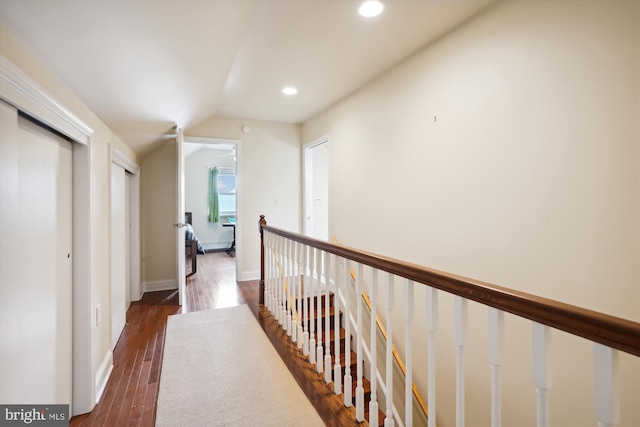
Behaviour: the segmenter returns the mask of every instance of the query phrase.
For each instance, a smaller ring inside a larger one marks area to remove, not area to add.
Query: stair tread
[[[325,308],[325,300],[326,294],[322,294],[311,297],[311,310],[306,310],[301,318],[306,326],[311,319],[311,312],[313,312],[313,322],[314,330],[311,336],[317,339],[318,333],[321,332],[323,348],[326,350],[325,318],[327,315]],[[331,365],[330,369],[333,371],[335,365],[336,357],[334,352],[336,331],[333,325],[335,321],[336,309],[334,305],[334,294],[330,291],[330,302],[329,313],[331,326],[329,333],[330,339]],[[353,404],[355,406],[357,382],[357,355],[353,346],[350,347],[350,374],[352,378],[351,384],[351,388]],[[345,350],[345,343],[347,335],[344,328],[339,328],[340,352],[340,360],[341,374],[344,382],[344,375],[346,371],[345,363],[346,359]],[[365,419],[369,421],[369,404],[371,393],[371,384],[368,378],[362,376],[362,385],[364,392],[364,404]],[[384,421],[385,415],[382,410],[378,410],[378,427],[384,426]],[[318,316],[322,318],[320,331],[317,330],[317,325]],[[292,307],[294,311],[298,306],[297,298]],[[318,310],[318,301],[322,301],[321,310]],[[343,312],[338,311],[341,320]],[[324,377],[324,373],[318,373],[318,376]]]

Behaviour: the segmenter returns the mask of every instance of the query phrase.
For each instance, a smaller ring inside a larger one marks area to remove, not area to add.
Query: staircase
[[[353,404],[344,408],[342,396],[335,394],[333,389],[290,339],[267,310],[267,306],[278,316],[285,310],[276,306],[277,301],[287,301],[289,290],[283,278],[301,276],[313,270],[311,285],[330,282],[338,289],[337,295],[353,296],[349,272],[356,271],[355,294],[359,299],[364,285],[371,288],[373,319],[377,307],[383,305],[386,312],[386,333],[380,328],[390,343],[397,334],[405,335],[405,356],[395,354],[389,344],[383,357],[378,357],[376,350],[370,356],[372,365],[389,366],[404,361],[404,377],[414,379],[412,334],[420,333],[419,344],[427,349],[416,359],[427,366],[426,372],[419,373],[426,385],[427,405],[420,404],[425,421],[432,427],[438,418],[436,403],[437,354],[444,352],[456,362],[455,376],[446,372],[447,381],[440,382],[438,387],[455,396],[455,419],[464,425],[466,376],[472,377],[474,384],[484,379],[489,369],[491,380],[482,393],[490,398],[490,411],[477,407],[473,412],[474,419],[483,418],[483,425],[501,425],[503,417],[523,419],[523,424],[534,424],[534,417],[517,412],[503,402],[520,402],[528,398],[524,394],[533,369],[536,398],[530,405],[534,406],[538,425],[548,425],[551,358],[549,354],[550,336],[560,331],[570,335],[559,335],[558,341],[567,346],[572,346],[571,337],[579,337],[593,343],[591,358],[584,349],[575,349],[575,360],[582,372],[593,372],[594,386],[574,390],[585,399],[592,399],[599,425],[614,425],[616,409],[620,405],[622,388],[618,381],[632,377],[631,371],[617,362],[621,352],[630,357],[640,357],[640,323],[462,276],[311,238],[267,225],[263,215],[259,220],[261,245],[260,292],[261,303],[265,303],[265,330],[269,336],[280,339],[283,359],[328,426],[357,425]],[[482,329],[488,336],[489,362],[465,373],[468,325],[480,318],[468,319],[467,301],[485,306],[489,320]],[[501,371],[506,344],[518,349],[528,334],[532,341],[531,367],[513,372],[514,378],[518,378],[518,392],[503,396]],[[414,426],[412,401],[422,402],[412,387],[413,380],[404,380],[404,396],[386,396],[384,402],[404,425]],[[437,349],[439,321],[447,322],[454,330],[455,345]],[[507,343],[505,312],[525,322],[515,325]],[[447,295],[454,300],[450,311],[439,312],[439,295]],[[384,381],[386,385],[396,391],[393,369],[387,369]],[[415,318],[416,306],[426,315],[426,323]],[[359,347],[365,343],[355,337],[347,337],[342,343],[356,342]],[[400,308],[404,322],[391,321]],[[364,328],[359,305],[356,320]],[[404,415],[395,411],[397,401],[404,409]],[[571,387],[572,379],[563,377],[565,387]],[[352,352],[351,368],[355,373],[355,357]],[[577,362],[590,358],[593,366]],[[394,301],[394,295],[402,295],[399,301]],[[357,408],[364,412],[366,404]],[[376,401],[383,403],[380,394]]]
[[[353,380],[351,384],[352,406],[347,408],[343,404],[344,394],[336,395],[334,391],[334,384],[325,382],[324,372],[318,373],[315,364],[309,364],[309,356],[304,356],[298,346],[282,328],[274,317],[265,307],[261,307],[259,318],[263,328],[278,351],[291,372],[316,408],[327,425],[336,426],[368,425],[369,415],[369,404],[371,393],[371,385],[369,380],[363,377],[363,383],[365,407],[365,421],[359,424],[355,418],[355,401],[357,382],[357,355],[355,351],[350,351],[350,371]],[[321,335],[324,354],[326,350],[325,343],[325,315],[324,310],[318,310],[318,301],[323,309],[325,305],[325,295],[311,297],[313,312],[314,326],[317,326],[317,315],[321,316]],[[331,364],[329,368],[333,374],[335,359],[335,317],[334,294],[330,293],[329,301],[330,307],[329,313]],[[341,374],[343,383],[346,369],[345,363],[346,357],[345,353],[346,333],[344,328],[340,326],[339,333]],[[383,411],[378,411],[378,427],[384,426],[384,415]],[[305,313],[303,320],[306,328],[310,313]],[[340,310],[339,315],[340,323],[343,324],[343,314]],[[318,341],[318,332],[316,327],[313,337]],[[298,301],[293,305],[296,310]]]
[[[323,351],[326,351],[325,332],[325,321],[326,313],[324,309],[325,305],[325,295],[317,296],[311,298],[313,310],[313,318],[316,322],[319,314],[321,317],[321,335],[323,347]],[[329,369],[333,372],[335,361],[335,316],[334,293],[330,291],[329,302],[330,308],[329,315],[330,339],[331,365]],[[356,402],[357,373],[357,355],[355,351],[350,351],[350,370],[352,378],[351,386],[352,408],[354,407]],[[340,360],[342,382],[344,382],[344,377],[346,370],[346,355],[345,351],[346,347],[346,330],[341,326],[339,330]],[[369,421],[369,407],[368,403],[371,397],[371,384],[369,380],[363,376],[363,381],[365,409],[365,420]],[[379,427],[384,426],[384,413],[379,410],[378,419],[378,423]],[[343,314],[340,310],[339,314],[340,324],[343,324]],[[316,344],[318,341],[318,331],[315,330],[314,336]],[[318,373],[319,378],[324,380],[324,373]],[[307,313],[304,319],[305,322],[310,319]],[[352,336],[349,336],[350,344],[351,348],[354,348],[351,341]],[[318,302],[320,302],[320,306],[323,310],[318,310]],[[333,383],[328,385],[333,391]],[[325,371],[328,368],[324,366]]]

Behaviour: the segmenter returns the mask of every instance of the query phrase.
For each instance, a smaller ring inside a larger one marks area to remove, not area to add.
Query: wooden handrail
[[[264,230],[362,264],[453,294],[561,330],[636,356],[640,356],[640,323],[507,288],[391,258],[319,240],[266,225],[266,221],[261,216],[260,231]],[[263,291],[263,281],[261,277],[261,291]]]

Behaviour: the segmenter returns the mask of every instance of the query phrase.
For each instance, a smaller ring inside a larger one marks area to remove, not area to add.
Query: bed
[[[190,275],[197,272],[197,254],[203,254],[206,252],[195,234],[192,224],[192,212],[185,212],[185,222],[186,224],[184,228],[185,230],[185,257],[191,257],[191,264],[192,266]]]

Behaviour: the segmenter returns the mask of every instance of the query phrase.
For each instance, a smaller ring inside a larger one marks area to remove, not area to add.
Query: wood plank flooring
[[[187,299],[184,309],[178,305],[178,291],[153,292],[145,294],[141,301],[133,302],[127,312],[127,323],[114,351],[114,367],[108,383],[100,401],[90,413],[74,417],[70,421],[71,427],[118,426],[154,426],[166,322],[169,315],[185,312],[191,312],[238,305],[247,303],[256,314],[258,303],[258,281],[235,283],[235,259],[224,252],[211,252],[204,255],[198,255],[198,272],[187,277]],[[192,267],[188,261],[187,272]]]
[[[198,256],[197,273],[187,276],[187,301],[182,309],[178,304],[178,291],[153,292],[145,294],[141,301],[132,303],[127,313],[127,323],[114,351],[114,368],[101,400],[90,413],[74,417],[70,421],[70,427],[131,426],[154,427],[166,324],[169,315],[247,304],[272,343],[287,365],[296,380],[328,426],[367,426],[368,422],[359,423],[355,421],[354,407],[346,408],[341,403],[341,397],[332,393],[332,384],[327,385],[291,342],[289,338],[277,327],[277,323],[264,307],[259,305],[259,281],[235,282],[235,259],[224,252],[214,252]],[[190,260],[187,260],[187,272],[190,272]]]

